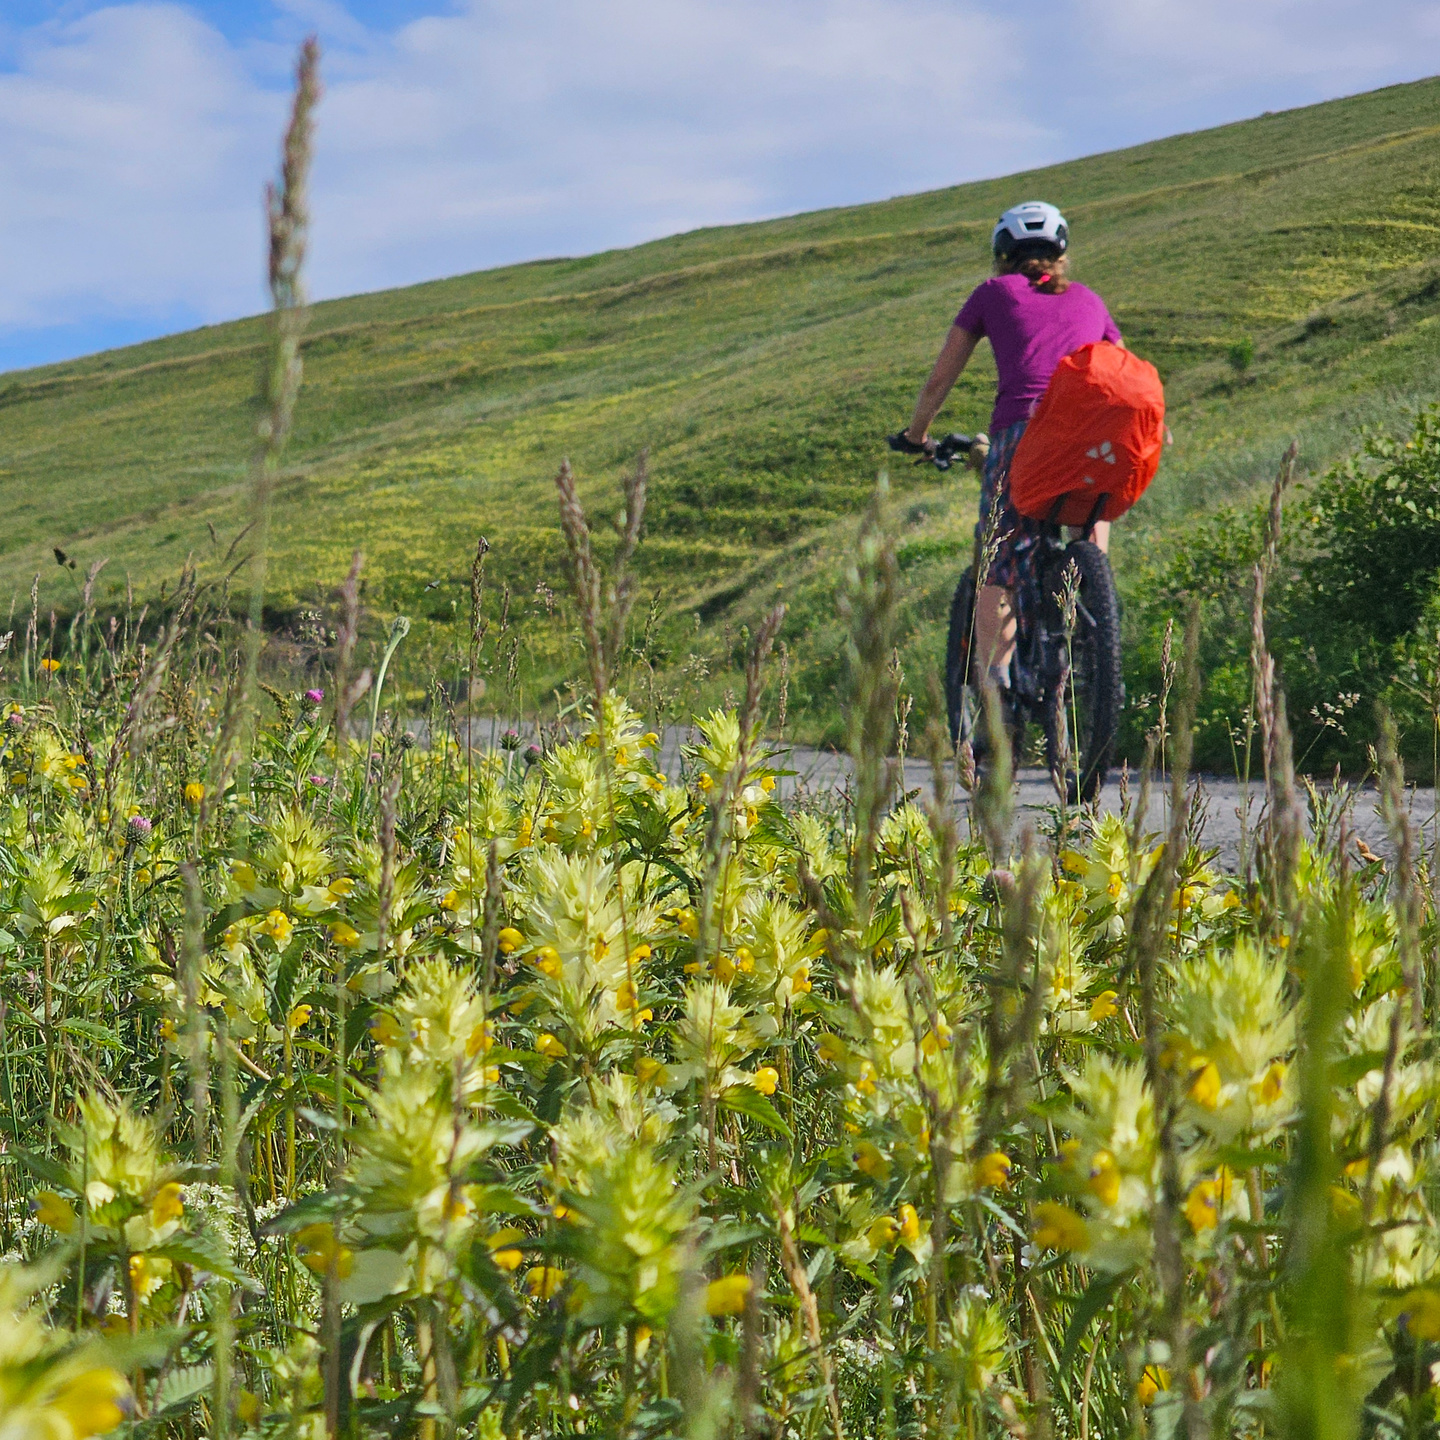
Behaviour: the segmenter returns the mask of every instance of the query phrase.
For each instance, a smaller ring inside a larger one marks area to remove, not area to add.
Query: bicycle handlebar
[[[916,456],[915,465],[930,463],[943,472],[952,467],[958,457],[969,453],[977,438],[957,432],[949,434],[931,448],[919,445],[909,439],[905,431],[901,430],[887,437],[887,444],[891,450]]]

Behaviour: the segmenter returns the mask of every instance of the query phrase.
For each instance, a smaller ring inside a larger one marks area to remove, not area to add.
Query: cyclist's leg
[[[974,681],[979,682],[986,668],[998,677],[1007,673],[1016,638],[1014,590],[1019,567],[1019,550],[1023,550],[1028,532],[1027,522],[1009,505],[1008,478],[1010,463],[1026,425],[1022,422],[999,431],[992,437],[982,475],[977,545],[983,564],[975,611]]]
[[[1016,624],[1013,591],[998,584],[985,584],[978,592],[975,617],[976,639],[975,648],[977,681],[987,668],[993,673],[1007,671],[1015,644]]]
[[[1091,537],[1093,541],[1102,553],[1108,554],[1108,546],[1111,522],[1102,520],[1095,523]],[[1080,527],[1067,527],[1067,538],[1071,540],[1084,538],[1084,533]]]

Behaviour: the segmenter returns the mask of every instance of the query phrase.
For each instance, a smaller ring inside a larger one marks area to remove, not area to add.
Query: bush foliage
[[[1266,628],[1290,702],[1290,718],[1300,754],[1310,768],[1366,769],[1384,709],[1399,721],[1405,755],[1420,774],[1433,774],[1440,678],[1440,412],[1426,408],[1404,435],[1366,433],[1356,453],[1289,497],[1277,571],[1268,590]],[[1148,723],[1145,695],[1159,693],[1159,646],[1165,625],[1195,596],[1203,603],[1202,666],[1207,681],[1196,744],[1200,764],[1226,773],[1243,767],[1243,727],[1250,700],[1251,611],[1267,501],[1252,506],[1223,508],[1193,524],[1161,560],[1126,579],[1132,643],[1127,654],[1134,731]]]

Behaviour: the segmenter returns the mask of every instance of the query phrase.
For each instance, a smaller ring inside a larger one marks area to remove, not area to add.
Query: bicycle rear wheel
[[[973,571],[967,571],[957,585],[951,602],[945,666],[945,694],[950,737],[953,746],[974,738],[977,709],[977,696],[970,682],[975,590]]]
[[[1121,667],[1119,602],[1107,556],[1091,541],[1073,541],[1045,571],[1044,586],[1048,626],[1060,636],[1055,673],[1049,679],[1043,713],[1047,766],[1070,802],[1093,802],[1105,782],[1114,752],[1123,698]],[[1077,583],[1073,631],[1067,642],[1064,636],[1064,600],[1067,573],[1073,564]]]

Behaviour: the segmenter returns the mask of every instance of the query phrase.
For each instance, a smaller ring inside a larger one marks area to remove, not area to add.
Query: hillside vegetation
[[[420,623],[407,651],[428,664],[452,646],[455,605],[463,617],[476,535],[490,539],[489,580],[511,586],[510,625],[528,703],[574,668],[567,625],[536,586],[560,589],[552,478],[562,456],[572,457],[592,510],[611,510],[622,468],[647,446],[652,474],[646,539],[636,560],[647,592],[658,596],[650,654],[662,673],[714,686],[744,627],[778,596],[790,602],[791,720],[814,736],[839,733],[831,683],[840,653],[831,600],[835,572],[885,454],[880,436],[904,418],[946,325],[970,287],[986,274],[988,227],[1004,205],[1038,194],[1065,208],[1075,234],[1075,274],[1105,294],[1130,344],[1162,369],[1176,442],[1152,491],[1116,538],[1122,586],[1155,568],[1195,513],[1250,495],[1294,435],[1312,472],[1352,447],[1360,423],[1395,424],[1439,393],[1440,336],[1440,81],[1432,79],[996,180],[765,223],[704,230],[623,251],[512,267],[315,306],[305,350],[306,384],[274,509],[268,612],[278,628],[323,605],[357,547],[365,550],[366,602],[379,625],[399,610]],[[247,522],[251,405],[268,322],[258,317],[0,379],[0,594],[25,613],[38,574],[40,615],[77,605],[77,573],[108,557],[96,591],[103,605],[158,595],[193,554],[205,579],[224,574],[231,543]],[[903,662],[924,711],[949,589],[967,552],[975,485],[908,468],[895,473],[907,607]],[[994,377],[987,357],[963,381],[939,423],[969,429],[985,425]],[[54,545],[76,558],[79,571],[55,566]]]

